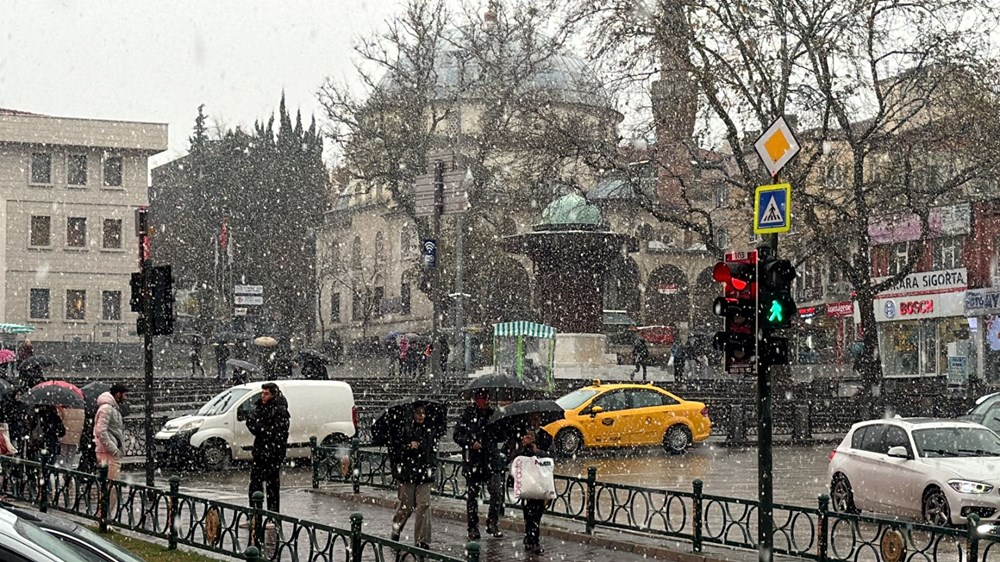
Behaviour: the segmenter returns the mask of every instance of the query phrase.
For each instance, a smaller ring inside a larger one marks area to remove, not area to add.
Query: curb
[[[730,558],[680,551],[661,546],[649,545],[607,537],[600,537],[573,530],[549,526],[542,522],[541,535],[562,541],[588,545],[612,551],[626,552],[649,558],[679,562],[732,562]],[[308,492],[323,495],[358,504],[376,506],[395,510],[395,501],[390,498],[349,491],[307,488]],[[431,504],[431,515],[438,518],[464,522],[466,518],[466,513],[445,507],[435,506]],[[502,518],[498,524],[504,531],[523,533],[523,522]],[[665,540],[673,540],[668,537],[656,537]]]

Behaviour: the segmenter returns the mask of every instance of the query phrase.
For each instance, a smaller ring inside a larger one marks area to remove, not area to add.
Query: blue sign
[[[422,241],[422,252],[425,269],[432,269],[436,267],[436,240],[427,239]]]
[[[791,222],[791,187],[789,183],[772,185],[760,186],[755,190],[754,213],[754,234],[768,234],[789,232]]]

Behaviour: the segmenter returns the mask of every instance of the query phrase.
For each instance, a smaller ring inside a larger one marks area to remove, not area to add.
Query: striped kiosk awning
[[[35,329],[33,327],[15,324],[5,323],[0,323],[0,334],[25,334],[32,333]]]
[[[528,321],[514,321],[512,322],[500,323],[494,324],[494,336],[507,336],[511,337],[526,336],[540,338],[555,339],[556,331],[552,326]]]

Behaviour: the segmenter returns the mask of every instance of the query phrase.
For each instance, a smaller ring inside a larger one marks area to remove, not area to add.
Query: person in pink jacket
[[[110,390],[100,395],[97,400],[98,407],[94,422],[94,437],[95,449],[98,465],[108,466],[108,478],[117,479],[120,474],[125,439],[124,434],[124,424],[120,406],[126,401],[127,387],[121,384],[116,384],[111,386]]]

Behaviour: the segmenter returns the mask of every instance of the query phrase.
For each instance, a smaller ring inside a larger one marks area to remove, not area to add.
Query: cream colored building
[[[0,318],[4,322],[30,325],[36,329],[30,337],[35,342],[86,342],[125,343],[138,342],[135,327],[136,314],[129,311],[129,274],[138,270],[134,210],[148,204],[148,157],[167,149],[167,124],[63,118],[0,109],[0,272]]]

